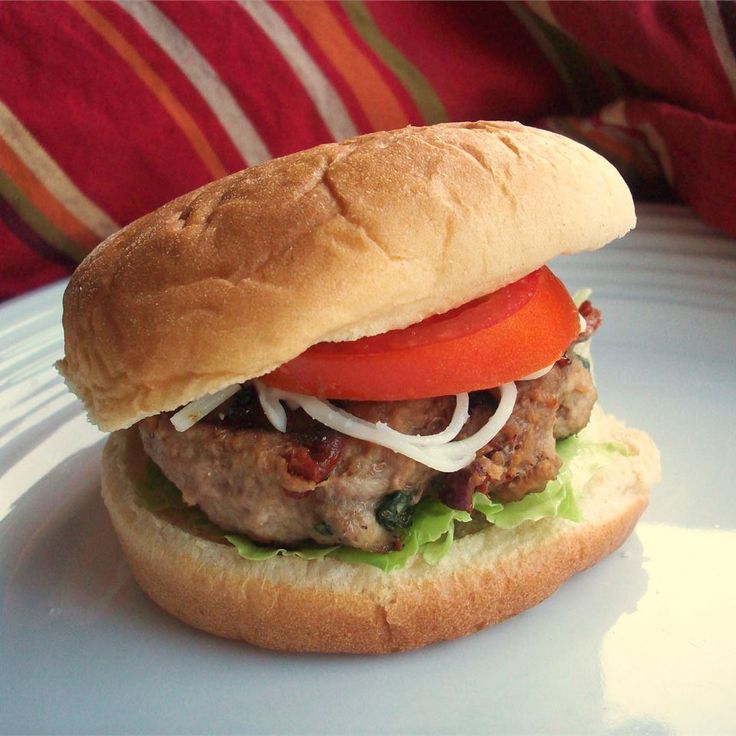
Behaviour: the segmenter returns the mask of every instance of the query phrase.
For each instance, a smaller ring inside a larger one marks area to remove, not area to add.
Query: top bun
[[[65,358],[57,365],[72,389],[84,400],[92,420],[105,431],[128,427],[143,417],[174,409],[205,394],[265,374],[318,342],[348,340],[407,326],[491,292],[526,275],[556,255],[596,249],[631,229],[636,221],[630,192],[614,167],[596,153],[563,136],[509,122],[450,123],[371,134],[276,159],[218,180],[175,200],[108,237],[76,270],[64,295]]]

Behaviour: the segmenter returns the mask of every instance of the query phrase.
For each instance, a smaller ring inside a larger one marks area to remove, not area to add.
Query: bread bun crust
[[[410,325],[434,313],[444,312],[520,278],[557,255],[595,249],[626,233],[636,223],[631,195],[615,168],[594,152],[562,136],[512,123],[477,122],[448,124],[378,133],[322,146],[271,161],[221,179],[177,199],[110,236],[77,269],[64,296],[65,357],[58,366],[71,388],[85,401],[91,419],[106,431],[124,428],[146,416],[173,409],[197,397],[269,372],[319,341],[352,339]]]
[[[595,472],[578,501],[584,520],[578,524],[558,518],[526,523],[510,531],[492,527],[456,540],[449,554],[433,567],[417,557],[404,568],[387,574],[367,565],[355,565],[330,558],[308,561],[293,557],[277,557],[256,563],[242,559],[234,548],[191,535],[143,508],[135,488],[135,479],[145,459],[135,429],[112,434],[104,451],[102,485],[103,497],[133,574],[144,591],[165,610],[192,626],[217,635],[276,650],[321,652],[382,653],[405,650],[466,635],[516,614],[547,598],[570,576],[594,564],[624,543],[647,504],[649,488],[659,479],[659,453],[647,434],[627,427],[598,409],[586,432],[595,440],[622,442],[630,452]]]

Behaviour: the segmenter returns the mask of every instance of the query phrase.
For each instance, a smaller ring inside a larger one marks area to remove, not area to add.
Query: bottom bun
[[[648,503],[648,490],[659,478],[659,454],[652,440],[643,432],[627,428],[598,409],[587,431],[596,440],[621,442],[629,448],[628,456],[621,455],[594,474],[578,501],[584,521],[577,523],[557,518],[525,523],[509,531],[492,526],[457,540],[448,555],[432,567],[418,556],[403,568],[388,574],[368,565],[356,565],[329,558],[308,561],[292,556],[253,562],[241,558],[233,547],[198,537],[146,510],[135,489],[146,460],[135,429],[114,433],[104,451],[102,494],[134,577],[146,593],[165,610],[190,625],[214,634],[277,650],[329,652],[378,653],[406,650],[462,636],[506,619],[544,600],[572,575],[596,563],[624,543]]]

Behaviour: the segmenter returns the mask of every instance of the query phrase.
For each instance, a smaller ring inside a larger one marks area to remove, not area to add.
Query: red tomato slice
[[[443,314],[434,316],[407,328],[353,341],[317,344],[262,379],[269,385],[286,390],[324,398],[389,401],[431,397],[489,388],[523,377],[559,359],[580,330],[577,310],[565,288],[547,267],[543,267],[518,281],[486,296]]]

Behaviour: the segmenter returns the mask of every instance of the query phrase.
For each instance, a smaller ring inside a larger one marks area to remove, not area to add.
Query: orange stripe
[[[293,14],[304,27],[350,87],[373,128],[378,130],[407,126],[409,120],[398,99],[368,58],[343,30],[327,3],[321,0],[314,2],[305,2],[297,0],[289,0],[287,4]]]
[[[84,0],[68,0],[69,4],[105,39],[151,91],[178,125],[203,163],[213,176],[218,178],[227,174],[228,172],[211,146],[202,131],[186,109],[176,98],[166,84],[147,63],[134,47],[130,44],[114,26]]]
[[[70,212],[50,193],[36,176],[7,144],[0,136],[0,167],[35,207],[40,212],[55,226],[71,240],[85,246],[86,250],[90,250],[100,241],[100,237]]]

